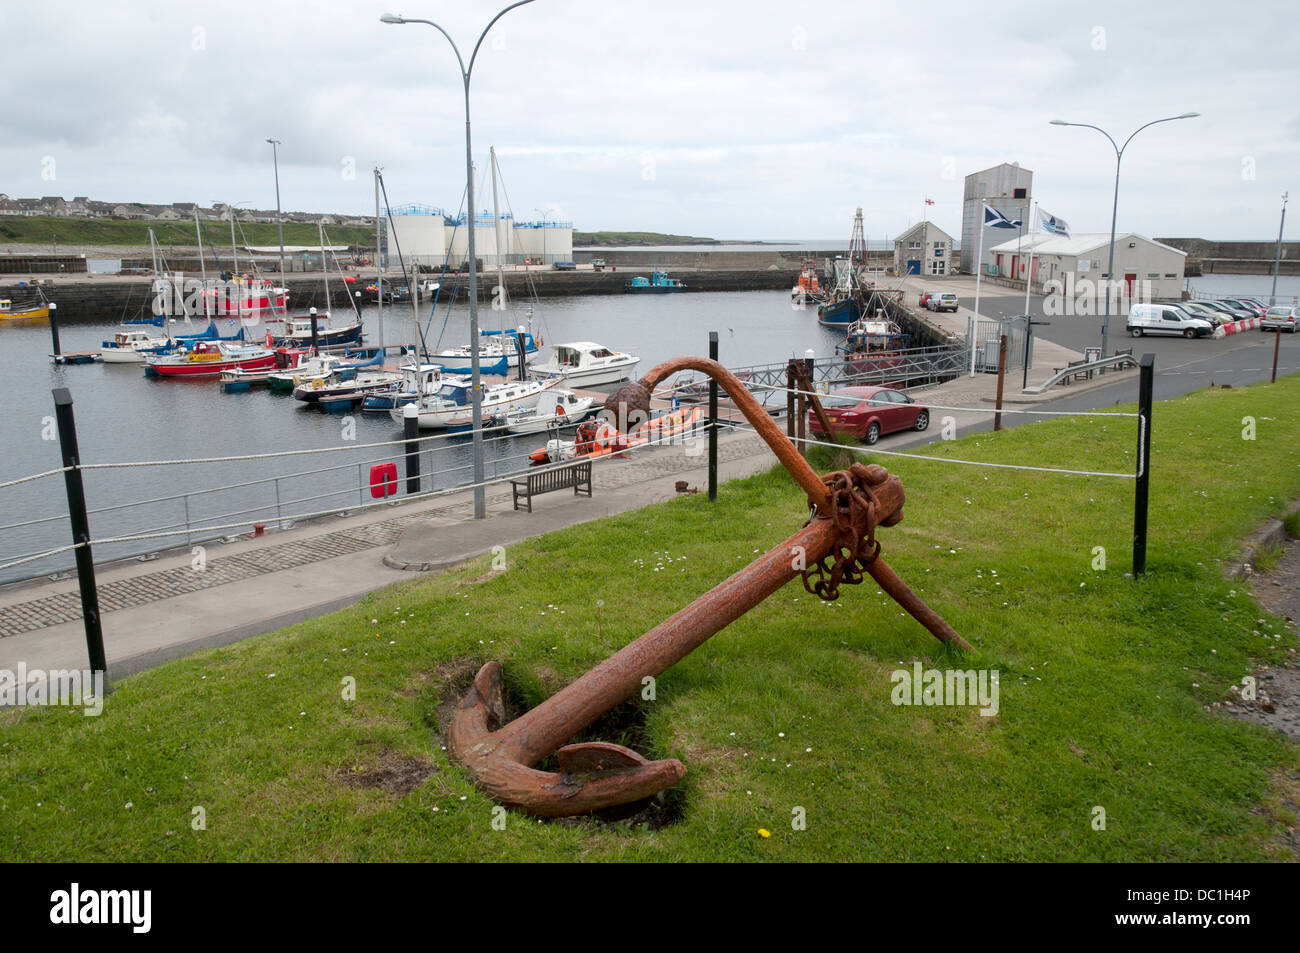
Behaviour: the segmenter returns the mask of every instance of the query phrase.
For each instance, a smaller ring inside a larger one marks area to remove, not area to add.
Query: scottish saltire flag
[[[1050,234],[1069,238],[1068,223],[1038,208],[1037,213],[1037,229]]]
[[[987,205],[984,205],[984,226],[1007,229],[1016,229],[1020,228],[1022,223],[1017,220],[1011,220],[997,210]]]

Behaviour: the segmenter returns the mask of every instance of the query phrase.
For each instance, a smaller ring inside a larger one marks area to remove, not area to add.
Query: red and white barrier
[[[1257,317],[1255,318],[1245,319],[1234,322],[1228,322],[1222,325],[1221,327],[1225,335],[1229,335],[1243,331],[1257,329],[1260,327],[1261,318]]]

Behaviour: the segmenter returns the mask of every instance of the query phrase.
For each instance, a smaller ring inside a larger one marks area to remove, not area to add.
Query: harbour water
[[[400,439],[402,429],[386,414],[336,415],[315,410],[285,394],[261,390],[227,395],[213,379],[194,381],[145,378],[141,365],[53,365],[47,324],[0,328],[8,399],[4,417],[5,453],[0,456],[0,482],[60,467],[61,460],[53,426],[52,388],[70,388],[83,464],[178,460],[340,447],[338,452],[268,459],[85,471],[84,477],[94,539],[196,526],[261,521],[273,526],[277,518],[369,502],[369,464],[402,459],[396,448],[359,449],[359,445]],[[684,354],[707,355],[709,330],[719,331],[721,360],[732,367],[781,361],[811,348],[824,357],[842,337],[819,327],[814,310],[793,311],[786,291],[649,296],[600,296],[545,299],[535,306],[534,331],[547,344],[589,340],[640,356],[637,376],[661,360]],[[62,477],[53,477],[0,490],[0,545],[0,563],[71,543]],[[425,488],[451,486],[471,480],[470,438],[459,436],[437,441],[438,451],[424,454]],[[485,448],[488,477],[523,469],[546,435],[494,438]],[[61,343],[65,352],[96,349],[116,324],[61,325]],[[430,346],[442,331],[445,345],[466,343],[469,317],[460,306],[446,317],[442,307],[432,321]],[[96,547],[96,561],[189,543],[185,535]],[[392,344],[413,338],[412,309],[400,304],[385,313],[385,343]],[[48,573],[72,565],[70,552],[0,572],[0,582]],[[505,319],[485,305],[480,311],[481,327],[515,326],[526,321],[525,308],[505,312]],[[363,310],[368,343],[378,342],[377,309]]]

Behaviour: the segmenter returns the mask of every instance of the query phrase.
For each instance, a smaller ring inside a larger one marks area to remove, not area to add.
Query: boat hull
[[[269,353],[264,356],[217,361],[199,361],[180,363],[145,363],[145,375],[172,378],[193,378],[218,377],[224,372],[238,368],[251,371],[272,369],[275,365],[275,354]]]
[[[846,328],[860,318],[860,310],[856,301],[852,299],[845,299],[831,304],[823,305],[818,311],[818,322],[825,326]]]

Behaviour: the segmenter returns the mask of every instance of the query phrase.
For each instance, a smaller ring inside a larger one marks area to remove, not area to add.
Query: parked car
[[[1253,316],[1250,312],[1236,308],[1231,307],[1223,302],[1217,301],[1203,300],[1198,303],[1215,310],[1219,311],[1225,315],[1228,321],[1233,321],[1242,320]]]
[[[1154,304],[1133,304],[1127,320],[1127,329],[1133,337],[1141,337],[1145,334],[1180,334],[1188,339],[1212,334],[1214,328],[1208,320],[1190,315],[1179,306]]]
[[[1260,330],[1276,329],[1279,333],[1284,330],[1295,334],[1297,327],[1297,322],[1300,318],[1300,308],[1288,306],[1275,306],[1268,309],[1260,324]]]
[[[598,272],[603,271],[606,266],[605,260],[602,258],[593,258],[592,262],[593,270]]]
[[[908,429],[923,431],[928,428],[930,417],[929,409],[909,396],[891,387],[877,386],[851,386],[839,390],[820,399],[835,436],[847,435],[874,445],[881,435]],[[810,432],[815,436],[825,436],[819,417],[812,410],[809,421]]]
[[[1242,296],[1239,300],[1255,305],[1257,307],[1267,311],[1271,305],[1265,303],[1260,298],[1249,296]]]
[[[1232,298],[1222,298],[1221,301],[1230,307],[1242,311],[1247,312],[1250,317],[1262,317],[1267,310],[1267,308],[1249,302],[1244,299]]]
[[[926,307],[933,312],[947,311],[957,312],[958,308],[958,296],[954,293],[946,292],[938,294],[931,294],[927,300]]]
[[[940,292],[933,290],[926,290],[921,293],[918,301],[918,305],[923,308],[928,306],[928,301],[931,296],[937,296]]]
[[[559,271],[572,271],[576,270],[576,264],[572,261],[555,261],[553,264],[553,269]]]
[[[1193,316],[1206,319],[1216,328],[1230,320],[1227,314],[1209,307],[1202,302],[1192,301],[1181,301],[1176,304]]]

